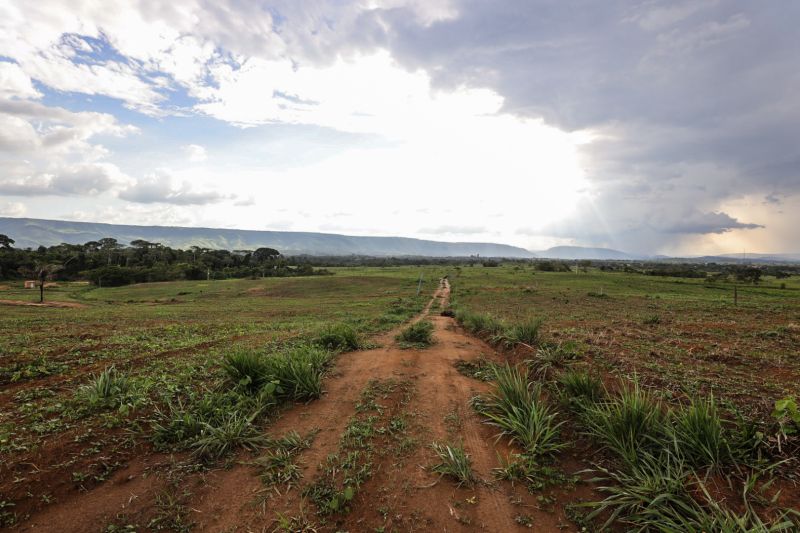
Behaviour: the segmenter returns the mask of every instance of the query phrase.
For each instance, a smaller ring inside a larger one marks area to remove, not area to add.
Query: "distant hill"
[[[125,225],[0,217],[0,233],[7,235],[16,241],[15,246],[20,248],[57,245],[61,243],[80,244],[106,237],[114,238],[125,245],[137,239],[160,243],[176,248],[188,248],[193,245],[217,249],[254,249],[260,247],[272,247],[287,255],[353,255],[386,256],[464,257],[473,255],[508,258],[527,258],[535,256],[525,249],[508,245],[491,243],[445,242],[399,237],[371,237],[305,232],[239,230],[231,229]]]
[[[544,258],[571,260],[593,259],[598,260],[629,260],[640,259],[643,257],[633,255],[616,250],[605,248],[598,248],[574,246],[557,246],[541,251],[535,252],[536,256]]]
[[[745,255],[741,254],[723,254],[712,256],[703,256],[684,258],[674,258],[672,262],[709,263],[732,264],[792,264],[800,262],[800,254],[751,254],[749,253]]]

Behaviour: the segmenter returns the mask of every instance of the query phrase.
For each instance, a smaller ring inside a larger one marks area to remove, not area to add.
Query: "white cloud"
[[[6,202],[0,205],[0,216],[13,217],[22,217],[26,213],[26,209],[25,205],[19,202]]]
[[[119,185],[126,182],[127,178],[116,166],[110,163],[90,162],[92,163],[66,164],[51,163],[45,171],[36,171],[29,165],[22,164],[12,167],[5,177],[0,178],[0,193],[12,196],[40,196],[53,195],[57,196],[72,195],[94,196],[106,192]]]
[[[133,184],[119,193],[119,198],[132,202],[148,204],[149,203],[165,203],[177,205],[202,205],[219,202],[234,197],[213,190],[197,191],[193,188],[189,181],[184,181],[179,185],[175,185],[169,171],[160,171],[138,180]]]
[[[4,61],[0,61],[0,98],[37,98],[41,97],[41,93],[35,88],[29,76],[16,64]]]
[[[195,144],[183,145],[183,150],[187,157],[190,162],[201,162],[207,160],[207,154],[206,149],[202,146]]]

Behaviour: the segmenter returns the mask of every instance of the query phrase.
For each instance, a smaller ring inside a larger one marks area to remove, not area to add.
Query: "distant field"
[[[738,305],[734,305],[733,283],[706,283],[701,279],[665,278],[617,272],[607,273],[594,269],[578,273],[539,272],[530,267],[501,266],[496,268],[462,267],[453,274],[453,295],[458,304],[474,310],[483,311],[512,322],[529,317],[544,318],[543,335],[554,341],[577,341],[594,364],[621,375],[637,375],[665,390],[690,395],[699,391],[738,401],[741,406],[769,413],[775,400],[787,395],[800,395],[800,277],[778,280],[769,277],[756,285],[737,284]]]

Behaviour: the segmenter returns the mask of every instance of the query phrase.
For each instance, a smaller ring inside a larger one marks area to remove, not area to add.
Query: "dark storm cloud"
[[[581,151],[588,177],[597,192],[590,215],[581,212],[571,224],[573,238],[608,242],[611,233],[628,235],[628,246],[646,246],[654,241],[673,240],[681,234],[707,233],[761,227],[756,223],[723,220],[717,211],[723,202],[745,194],[774,195],[800,193],[800,157],[795,146],[800,136],[800,35],[795,26],[800,17],[800,3],[787,0],[756,4],[743,1],[642,2],[542,1],[499,3],[467,0],[456,3],[457,17],[423,27],[400,8],[371,14],[386,31],[372,39],[386,44],[408,68],[425,68],[439,87],[488,86],[505,97],[505,110],[519,115],[544,117],[549,123],[567,130],[592,130],[600,136]],[[694,213],[706,213],[698,224],[685,223],[679,212],[687,207]],[[606,231],[600,233],[592,222],[596,215],[606,221]],[[677,207],[674,215],[664,214],[666,204]]]

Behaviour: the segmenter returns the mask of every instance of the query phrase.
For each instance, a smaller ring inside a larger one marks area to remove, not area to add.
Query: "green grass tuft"
[[[586,407],[581,413],[581,420],[589,436],[603,445],[619,459],[631,465],[636,464],[642,451],[664,441],[665,431],[665,418],[662,405],[659,399],[642,389],[636,381],[631,385],[623,386],[619,392],[603,401]]]
[[[475,481],[475,476],[472,470],[470,457],[466,453],[461,443],[452,445],[448,444],[432,443],[432,447],[439,461],[431,467],[431,470],[443,476],[449,476],[453,478],[458,482],[458,486],[465,485],[471,486]]]
[[[422,347],[430,346],[434,341],[433,336],[434,326],[432,322],[428,320],[422,320],[410,325],[404,329],[398,334],[397,339],[403,346]]]
[[[533,458],[551,457],[565,445],[559,441],[559,430],[563,422],[557,422],[557,413],[548,406],[542,395],[540,386],[530,383],[526,374],[517,367],[506,365],[495,365],[495,389],[480,404],[472,403],[477,410],[488,419],[488,423],[500,429],[501,433],[524,448],[526,454]]]
[[[364,348],[364,342],[360,333],[352,325],[343,323],[330,325],[316,338],[315,343],[328,350],[345,352],[358,350]]]
[[[584,370],[567,370],[558,376],[558,383],[562,398],[570,405],[573,410],[578,411],[582,410],[584,406],[594,404],[605,398],[605,391],[602,382],[599,377],[595,376]]]

